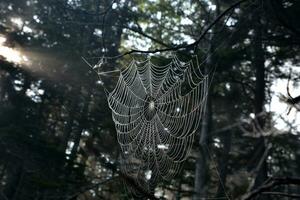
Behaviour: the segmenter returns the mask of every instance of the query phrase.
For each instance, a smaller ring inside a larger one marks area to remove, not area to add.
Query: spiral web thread
[[[188,62],[182,62],[174,55],[171,62],[164,66],[158,66],[152,63],[150,59],[142,62],[132,60],[128,67],[121,72],[115,88],[108,96],[108,102],[109,106],[112,111],[112,116],[117,133],[117,137],[123,153],[123,158],[120,165],[123,173],[134,179],[139,186],[152,194],[159,179],[171,180],[180,169],[181,164],[187,157],[191,148],[195,132],[199,125],[204,108],[205,109],[208,86],[208,76],[201,73],[197,58]]]

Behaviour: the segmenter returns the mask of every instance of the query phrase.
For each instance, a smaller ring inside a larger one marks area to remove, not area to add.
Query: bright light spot
[[[72,150],[74,146],[74,142],[72,141],[68,141],[66,150],[65,151],[66,154],[69,155],[70,155]]]
[[[280,48],[275,46],[267,46],[266,48],[268,52],[273,53],[277,53],[275,52],[279,51]]]
[[[245,44],[247,45],[251,43],[249,38],[247,38],[244,40],[244,44]]]
[[[159,149],[161,149],[165,150],[169,148],[169,145],[167,144],[158,144],[157,147]]]
[[[183,1],[181,5],[179,6],[181,6],[181,10],[184,12],[185,16],[191,15],[197,8],[196,4],[194,4],[190,1]],[[178,3],[176,4],[170,4],[177,9],[178,7]]]
[[[215,5],[210,2],[208,2],[208,8],[213,11],[217,10],[216,9],[216,5]]]
[[[23,27],[23,32],[28,33],[32,33],[33,31],[30,27],[26,26]]]
[[[76,1],[72,0],[67,0],[67,4],[68,4],[74,8],[78,7],[82,5],[81,1],[77,1],[77,0]]]
[[[44,90],[39,88],[41,83],[41,81],[39,81],[35,84],[31,84],[30,88],[26,90],[26,95],[31,98],[31,100],[35,102],[36,103],[40,103],[42,100],[41,96],[44,95],[45,91]]]
[[[148,50],[151,46],[152,41],[148,38],[138,38],[141,36],[137,34],[131,34],[133,35],[129,35],[127,40],[124,41],[124,47],[129,49],[133,49]],[[127,30],[125,30],[125,32],[130,32]],[[141,25],[142,27],[142,24]]]
[[[95,83],[99,85],[104,85],[103,81],[99,80]]]
[[[221,142],[219,138],[214,138],[214,140],[213,138],[214,142],[220,143]]]
[[[143,31],[145,31],[148,25],[145,23],[140,23],[140,27],[141,27]]]
[[[23,87],[24,83],[20,80],[15,80],[14,83],[14,89],[17,91],[21,91]]]
[[[5,37],[1,36],[0,37],[0,56],[4,57],[8,62],[12,62],[18,64],[29,62],[29,60],[26,56],[21,54],[21,52],[17,50],[3,45],[5,43],[6,39]]]
[[[221,147],[219,143],[213,143],[213,144],[216,148],[220,148]]]
[[[22,57],[23,61],[28,62],[30,60],[25,56],[23,55]]]
[[[96,36],[101,37],[102,35],[102,30],[96,28],[95,30],[94,28],[94,33],[92,33]]]
[[[158,20],[160,20],[162,16],[162,13],[161,12],[157,12],[157,15],[156,16]]]
[[[152,175],[152,171],[150,170],[149,170],[145,172],[145,178],[148,180],[150,180]]]
[[[33,18],[37,23],[40,23],[41,22],[38,16],[36,15],[34,15]]]
[[[21,80],[14,80],[14,83],[19,85],[23,84]]]
[[[82,135],[85,136],[89,136],[90,135],[89,131],[85,130],[83,132],[82,130]]]
[[[250,115],[250,118],[254,119],[255,118],[255,114],[254,113],[250,113],[249,117]]]
[[[96,196],[96,192],[94,190],[90,189],[89,192],[91,193],[92,197],[95,197]]]
[[[0,45],[4,44],[6,42],[6,38],[1,36],[0,37]]]
[[[225,86],[227,90],[230,90],[231,87],[229,83],[226,83]]]
[[[180,108],[178,106],[176,109],[176,112],[180,112]]]
[[[182,41],[180,41],[176,40],[175,43],[178,44],[182,44],[182,42],[191,43],[193,43],[195,41],[191,36],[183,34],[182,32],[180,35],[180,36],[182,39]]]
[[[250,35],[254,35],[254,30],[252,29],[247,33]]]
[[[23,22],[21,18],[11,18],[11,22],[16,25],[20,28],[23,26]]]
[[[214,141],[213,145],[217,148],[220,148],[221,147],[220,142],[221,142],[219,138],[214,138],[213,141]]]
[[[117,7],[117,3],[113,3],[112,5],[112,9],[116,9]]]
[[[182,18],[180,23],[183,25],[192,25],[193,23],[190,19],[186,18]]]
[[[11,48],[3,46],[0,46],[0,56],[3,56],[8,62],[21,63],[22,61],[23,60],[21,55],[20,52]]]
[[[38,91],[37,91],[39,95],[42,95],[46,92],[42,89],[38,89]]]
[[[137,7],[132,7],[132,11],[136,12],[138,9]]]
[[[226,22],[226,26],[233,26],[239,21],[235,19],[230,17]]]

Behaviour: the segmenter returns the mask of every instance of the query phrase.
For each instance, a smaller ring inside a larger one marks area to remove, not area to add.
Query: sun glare
[[[6,38],[2,36],[0,36],[0,56],[4,57],[8,62],[12,62],[18,64],[23,64],[27,62],[28,62],[28,58],[25,56],[21,54],[21,52],[15,49],[5,46],[4,43],[6,42]]]
[[[11,18],[11,22],[20,28],[21,26],[22,28],[23,22],[21,18]]]
[[[2,45],[6,42],[6,38],[1,36],[0,37],[0,45]]]

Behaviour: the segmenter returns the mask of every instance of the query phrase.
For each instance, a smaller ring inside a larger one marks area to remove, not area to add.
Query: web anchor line
[[[118,69],[109,71],[102,72],[100,71],[102,66],[106,61],[105,62],[106,58],[103,56],[102,56],[99,62],[93,66],[83,57],[81,57],[84,62],[89,66],[91,70],[97,74],[98,78],[98,79],[100,82],[100,84],[103,88],[105,92],[106,96],[107,97],[108,97],[109,91],[105,86],[101,76],[109,76],[108,74],[119,72],[121,72],[122,71]]]

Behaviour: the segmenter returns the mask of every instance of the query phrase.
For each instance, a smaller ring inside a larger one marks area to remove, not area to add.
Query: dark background
[[[295,0],[246,0],[217,21],[216,17],[237,1],[227,0],[41,0],[0,0],[0,200],[30,200],[73,199],[83,200],[100,199],[129,199],[133,198],[124,185],[129,180],[120,173],[120,151],[111,115],[101,83],[97,76],[80,57],[84,57],[94,66],[102,56],[113,57],[134,49],[144,50],[165,48],[180,44],[189,44],[196,40],[210,23],[217,22],[200,41],[197,52],[204,70],[216,69],[215,73],[211,74],[212,82],[202,125],[197,132],[193,149],[182,170],[176,178],[158,184],[155,196],[162,199],[199,199],[204,198],[247,199],[294,199],[300,195],[300,145],[299,110],[300,94],[297,88],[299,80],[300,38],[300,2]],[[107,60],[102,70],[122,69],[137,53]],[[117,76],[103,78],[104,84],[109,89],[113,88],[117,80]],[[193,48],[183,48],[175,53],[188,60]],[[155,56],[167,56],[168,51]]]

